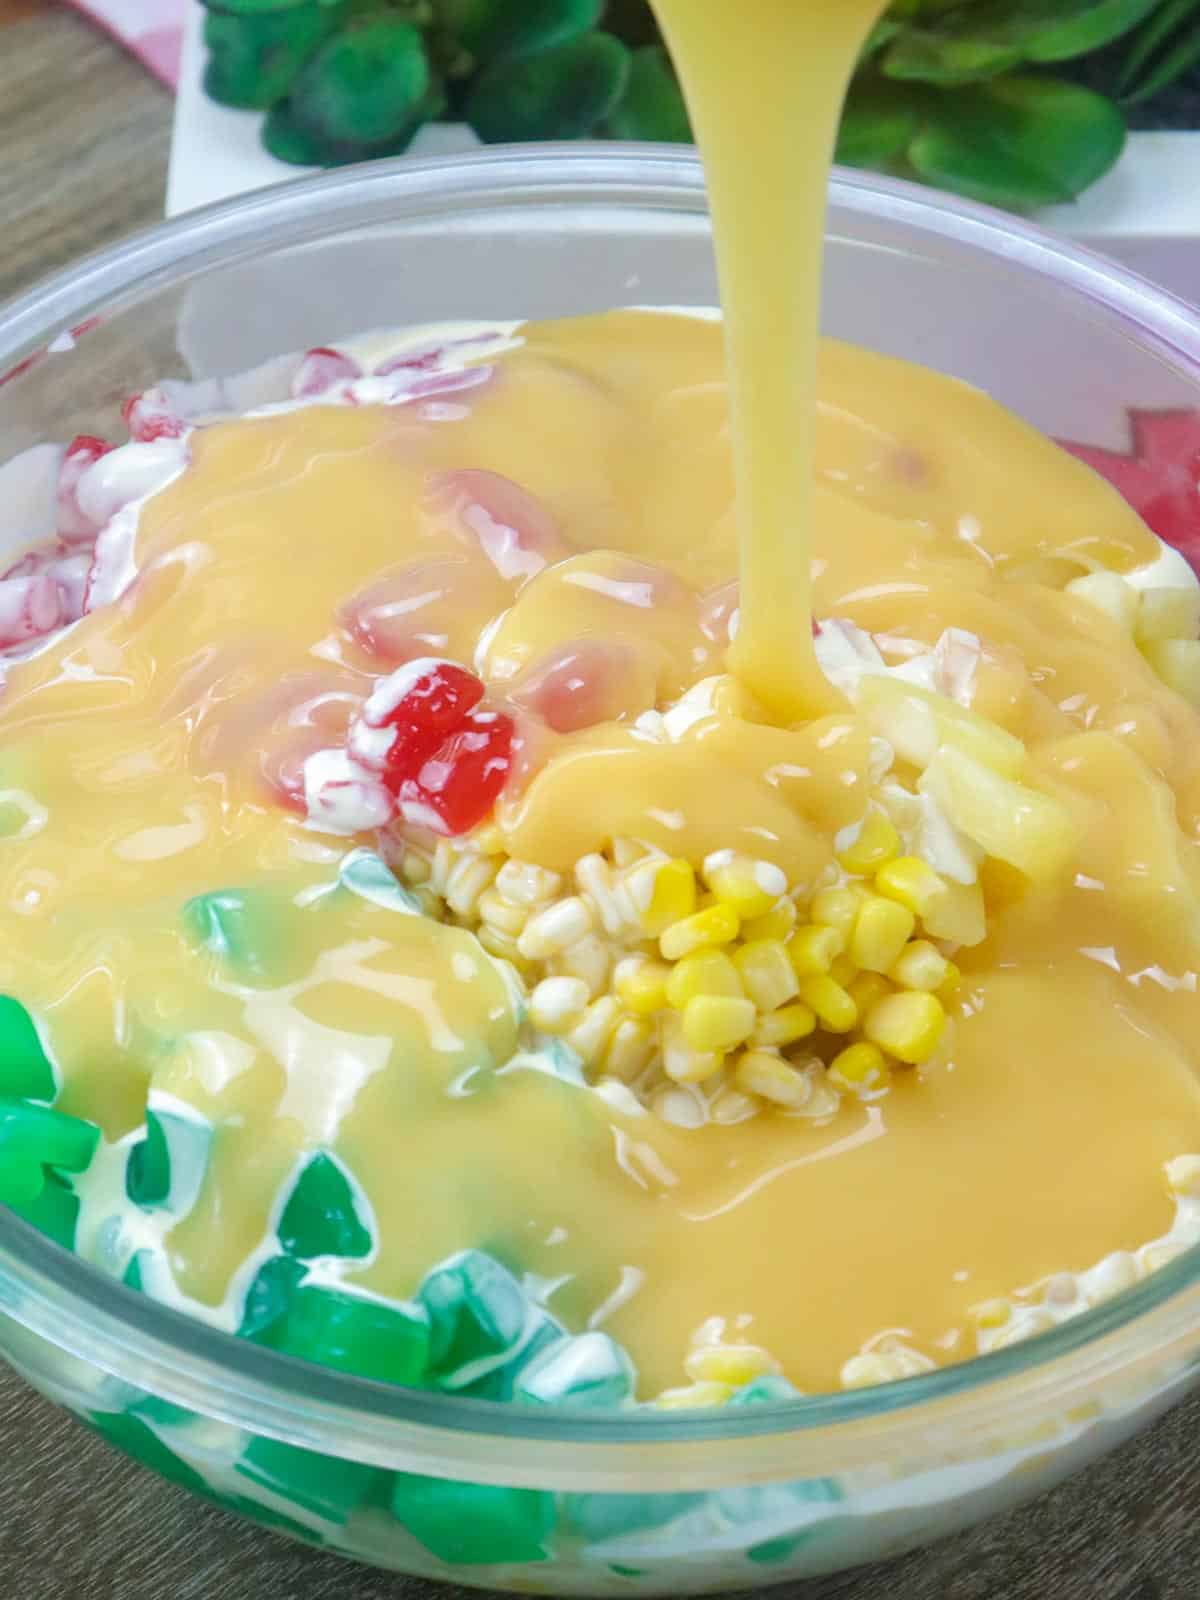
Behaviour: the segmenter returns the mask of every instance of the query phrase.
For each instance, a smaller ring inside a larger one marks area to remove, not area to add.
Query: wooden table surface
[[[453,1600],[454,1591],[356,1569],[286,1542],[202,1505],[112,1452],[0,1368],[0,1600]],[[171,108],[167,93],[91,26],[47,0],[0,0],[0,301],[52,267],[161,216]],[[887,1566],[777,1592],[783,1600],[1200,1600],[1200,1398],[1194,1399],[1107,1462],[1019,1513]]]

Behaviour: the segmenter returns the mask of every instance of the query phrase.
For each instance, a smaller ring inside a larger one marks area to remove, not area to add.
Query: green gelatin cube
[[[472,1484],[406,1474],[395,1474],[391,1501],[394,1515],[413,1536],[444,1563],[476,1566],[545,1561],[550,1553],[546,1546],[554,1526],[554,1496],[543,1491]]]
[[[369,1492],[378,1469],[260,1437],[249,1442],[235,1469],[239,1475],[306,1510],[333,1522],[344,1523]]]
[[[149,1252],[139,1249],[130,1259],[121,1280],[126,1287],[138,1292],[145,1292],[145,1284],[143,1268],[145,1263],[148,1259]]]
[[[463,114],[475,133],[485,143],[578,139],[588,135],[613,112],[626,91],[631,59],[626,45],[608,33],[592,32],[550,50],[511,61],[499,61],[486,68],[475,81],[466,98]]]
[[[238,17],[257,17],[288,12],[298,12],[309,8],[314,0],[201,0],[210,14],[227,15]]]
[[[263,10],[256,14],[229,14],[227,10],[211,11],[205,22],[204,38],[209,54],[204,76],[205,94],[219,103],[245,109],[267,109],[285,96],[307,60],[344,22],[347,9],[346,0],[333,4],[306,3],[281,10]]]
[[[131,1148],[126,1170],[126,1189],[128,1197],[134,1204],[147,1209],[165,1209],[180,1215],[186,1214],[194,1204],[206,1173],[213,1131],[207,1120],[199,1116],[184,1116],[161,1109],[148,1109],[146,1116],[146,1138]]]
[[[415,1386],[427,1373],[430,1337],[429,1321],[423,1306],[394,1304],[360,1294],[317,1286],[303,1286],[294,1291],[285,1316],[269,1341],[278,1351],[376,1381]]]
[[[616,1407],[631,1399],[636,1385],[636,1370],[626,1352],[608,1335],[598,1330],[559,1341],[547,1347],[521,1370],[514,1389],[514,1398],[523,1403],[543,1406],[562,1405],[602,1408]]]
[[[785,1377],[767,1374],[753,1380],[731,1396],[727,1405],[738,1406],[779,1402],[800,1397],[799,1392]]]
[[[0,1094],[19,1099],[50,1101],[54,1099],[57,1088],[53,1067],[46,1054],[36,1027],[27,1009],[11,996],[0,996]]]
[[[91,1427],[112,1444],[167,1479],[196,1493],[208,1494],[208,1487],[203,1478],[169,1449],[152,1429],[127,1413],[92,1413],[89,1419]]]
[[[187,902],[183,909],[183,918],[189,933],[198,944],[227,963],[241,977],[268,981],[279,975],[284,937],[285,908],[276,897],[263,891],[233,888],[197,896]]]
[[[312,1158],[303,1170],[285,1206],[278,1228],[279,1242],[286,1253],[304,1260],[325,1256],[360,1258],[369,1254],[372,1247],[372,1235],[359,1216],[353,1188],[345,1170],[335,1158],[323,1153]]]
[[[530,1308],[521,1285],[501,1264],[481,1251],[464,1251],[431,1272],[421,1284],[417,1297],[429,1314],[431,1330],[430,1365],[438,1379],[445,1387],[462,1388],[510,1358],[522,1343]]]
[[[246,1296],[237,1336],[261,1343],[272,1344],[286,1316],[294,1295],[308,1270],[302,1263],[285,1256],[277,1256],[265,1262],[256,1276]]]
[[[40,1195],[46,1180],[44,1168],[48,1166],[75,1173],[84,1171],[90,1163],[99,1142],[100,1132],[96,1125],[35,1104],[0,1096],[0,1201],[10,1204],[30,1203]]]
[[[339,865],[338,880],[341,886],[383,909],[405,914],[422,915],[420,902],[403,886],[380,855],[366,848],[359,848],[348,854]]]
[[[52,1174],[48,1174],[45,1179],[41,1192],[34,1198],[14,1204],[12,1210],[64,1248],[70,1250],[74,1249],[76,1229],[80,1206],[77,1195]]]
[[[271,108],[263,122],[260,135],[265,150],[278,160],[290,165],[310,167],[323,167],[337,164],[337,159],[321,141],[300,128],[293,117],[289,100],[283,100]]]
[[[703,1505],[705,1497],[700,1493],[650,1494],[592,1494],[569,1494],[563,1498],[564,1514],[572,1529],[589,1544],[601,1544],[630,1534],[647,1532],[663,1527]]]
[[[528,1318],[520,1343],[509,1358],[491,1368],[474,1381],[456,1388],[455,1392],[466,1397],[506,1403],[514,1399],[518,1383],[524,1370],[549,1347],[557,1345],[567,1338],[566,1331],[557,1320],[539,1308],[532,1308],[533,1326]]]

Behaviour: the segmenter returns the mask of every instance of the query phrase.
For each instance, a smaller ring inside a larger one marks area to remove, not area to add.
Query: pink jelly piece
[[[189,424],[173,409],[164,391],[158,388],[151,388],[141,393],[130,396],[122,406],[122,415],[132,439],[138,442],[148,442],[160,439],[181,437],[188,429]]]
[[[477,619],[479,626],[510,604],[511,592],[490,569],[469,562],[465,555],[416,563],[385,574],[352,598],[341,610],[341,619],[359,645],[385,662],[398,664],[420,656],[445,654],[452,629],[456,631],[469,619]]]
[[[384,760],[384,770],[391,784],[416,773],[427,760],[435,755],[448,736],[460,728],[483,697],[484,685],[474,674],[452,662],[441,662],[416,677],[397,701],[380,715],[374,715],[372,702],[368,701],[363,718],[369,727],[392,730],[393,736]]]
[[[1194,410],[1134,411],[1130,413],[1133,448],[1129,454],[1061,440],[1066,449],[1095,470],[1113,486],[1161,539],[1181,552],[1196,571],[1200,572],[1200,413]]]
[[[91,541],[98,531],[97,524],[83,512],[78,500],[78,486],[85,472],[97,461],[116,447],[95,436],[80,435],[75,437],[67,447],[60,469],[57,490],[57,530],[62,539],[72,542]]]
[[[0,649],[9,649],[48,635],[67,622],[58,584],[51,573],[45,572],[34,576],[12,577],[0,581]]]
[[[536,496],[503,475],[482,469],[461,469],[438,475],[430,484],[430,503],[434,509],[450,515],[469,543],[477,544],[502,579],[525,582],[551,564],[571,554],[551,512]]]
[[[495,343],[506,338],[498,329],[484,333],[442,340],[389,358],[374,368],[374,376],[385,376],[404,371],[422,371],[431,372],[440,370],[449,352],[471,346],[477,348],[482,345]]]
[[[524,673],[510,697],[556,732],[566,734],[652,708],[656,698],[654,673],[624,644],[582,639],[558,647]]]
[[[402,820],[447,835],[461,835],[481,823],[491,811],[510,774],[512,765],[513,721],[503,713],[471,711],[460,728],[422,766],[416,777],[404,780],[397,795]]]
[[[359,363],[351,357],[331,347],[315,347],[306,352],[292,379],[291,390],[294,399],[312,398],[325,394],[341,383],[354,381],[364,376],[363,370]]]

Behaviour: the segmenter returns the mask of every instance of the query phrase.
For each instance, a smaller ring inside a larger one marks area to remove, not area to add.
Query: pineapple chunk
[[[922,920],[925,932],[937,939],[945,940],[957,946],[972,947],[983,942],[987,932],[984,894],[979,884],[947,883],[945,892],[934,899]]]
[[[1144,590],[1141,596],[1135,631],[1139,644],[1160,640],[1194,640],[1200,637],[1200,588],[1154,587]]]
[[[1142,647],[1144,656],[1159,677],[1192,705],[1200,710],[1200,639],[1175,638],[1147,640]]]
[[[1001,775],[959,749],[942,746],[923,775],[918,786],[938,804],[950,820],[989,855],[1012,865],[1036,882],[1044,882],[1060,876],[1078,847],[1073,818],[1057,800]]]
[[[930,764],[941,745],[949,745],[967,754],[987,768],[1007,778],[1017,778],[1024,769],[1025,748],[1021,741],[994,723],[965,708],[949,698],[892,677],[868,674],[862,680],[859,692],[859,708],[872,730],[888,740],[901,758],[922,770]]]
[[[1085,600],[1107,616],[1125,632],[1133,633],[1139,613],[1139,596],[1137,591],[1118,574],[1106,571],[1097,571],[1072,580],[1065,585],[1065,592]]]

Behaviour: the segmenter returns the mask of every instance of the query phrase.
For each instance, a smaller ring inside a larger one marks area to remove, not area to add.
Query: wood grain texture
[[[0,301],[51,269],[161,217],[170,132],[171,96],[91,24],[60,8],[39,5],[31,15],[3,17],[0,42]]]
[[[292,1544],[211,1509],[121,1457],[0,1368],[0,1600],[470,1600],[470,1593],[359,1569]],[[80,254],[160,217],[170,124],[170,97],[98,31],[48,0],[0,0],[0,298]],[[888,1566],[771,1592],[783,1600],[1200,1600],[1200,1400],[1198,1396],[1114,1457],[1021,1512]]]

